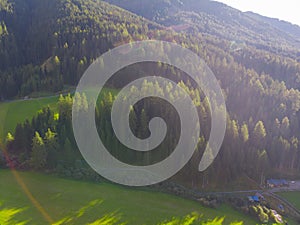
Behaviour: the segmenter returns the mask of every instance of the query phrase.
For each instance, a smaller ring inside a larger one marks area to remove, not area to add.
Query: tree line
[[[212,166],[206,172],[198,173],[198,166],[206,146],[210,130],[210,112],[208,100],[200,90],[184,83],[184,82],[177,83],[188,92],[197,107],[201,128],[201,132],[198,138],[198,145],[192,158],[180,173],[174,178],[178,181],[197,187],[209,187],[229,183],[242,176],[246,175],[259,182],[270,176],[279,176],[298,173],[300,169],[300,155],[298,150],[299,140],[291,131],[289,119],[285,117],[282,121],[276,120],[271,130],[267,128],[264,121],[246,121],[240,122],[228,115],[226,133],[220,152]],[[17,168],[26,169],[47,170],[78,178],[100,179],[84,161],[77,147],[74,137],[71,123],[72,115],[72,105],[75,97],[75,109],[87,111],[91,105],[83,93],[74,95],[60,96],[58,103],[58,111],[53,111],[48,107],[43,109],[31,120],[17,125],[14,134],[8,134],[6,140],[7,148]],[[170,155],[176,146],[180,135],[180,120],[175,110],[165,102],[155,98],[140,102],[131,107],[129,121],[131,129],[134,135],[140,138],[145,138],[150,135],[148,125],[152,117],[159,116],[165,120],[169,129],[166,137],[159,147],[148,153],[142,153],[126,148],[117,138],[113,130],[111,122],[111,109],[117,94],[118,90],[105,89],[98,99],[97,104],[95,118],[99,136],[112,155],[124,162],[136,165],[149,165],[160,161]],[[181,97],[181,93],[173,93],[172,83],[161,85],[145,81],[140,89],[133,87],[130,94],[137,94],[144,90],[150,90],[162,92],[165,96],[169,95],[175,100]]]

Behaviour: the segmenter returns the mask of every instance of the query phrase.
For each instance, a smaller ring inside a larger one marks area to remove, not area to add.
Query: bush
[[[271,220],[275,221],[277,224],[278,222],[275,217],[272,211],[265,206],[257,205],[255,206],[253,205],[249,207],[249,210],[250,214],[258,218],[261,223],[268,223],[270,219]]]
[[[251,214],[256,216],[258,214],[258,210],[256,206],[252,205],[254,206],[250,206],[250,210],[249,210]]]
[[[218,200],[213,198],[208,197],[204,198],[201,198],[197,200],[203,205],[207,207],[213,208],[217,208],[219,204]]]
[[[259,205],[257,207],[258,211],[258,215],[259,214],[265,213],[264,212],[263,208]]]
[[[263,209],[265,213],[269,215],[271,211],[270,212],[270,208],[269,210],[266,206],[263,206]]]
[[[268,214],[264,213],[265,212],[261,212],[258,217],[259,217],[259,220],[263,223],[268,223],[269,222],[269,218]]]
[[[63,175],[66,177],[71,177],[72,173],[70,170],[67,169],[63,170],[62,176]]]
[[[276,223],[279,224],[280,224],[280,222],[275,216],[272,210],[270,210],[270,212],[269,216],[270,220],[271,220]]]

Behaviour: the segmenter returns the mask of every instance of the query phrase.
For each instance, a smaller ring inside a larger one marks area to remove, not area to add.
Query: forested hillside
[[[143,19],[101,1],[94,0],[84,1],[78,1],[56,0],[52,1],[44,0],[27,0],[5,1],[2,1],[2,9],[0,13],[1,29],[0,69],[1,73],[0,88],[0,98],[5,99],[17,96],[25,96],[34,91],[45,90],[56,91],[62,89],[64,84],[70,84],[75,85],[84,71],[91,62],[106,51],[119,43],[126,42],[134,39],[138,40],[145,39],[150,27],[154,28],[158,26]]]
[[[172,0],[168,1],[160,0],[141,2],[137,0],[106,0],[106,1],[119,6],[147,18],[169,27],[179,32],[198,33],[212,35],[232,42],[232,44],[241,46],[246,45],[250,45],[260,49],[264,49],[277,54],[286,56],[299,57],[300,38],[299,35],[300,30],[299,26],[293,25],[289,23],[257,15],[249,12],[245,13],[218,2],[207,0]]]
[[[171,75],[189,92],[197,106],[203,128],[195,156],[190,162],[176,177],[177,181],[198,187],[207,187],[223,185],[245,175],[259,182],[265,177],[274,176],[298,176],[300,169],[300,91],[300,70],[299,55],[300,49],[298,27],[286,34],[271,22],[263,23],[257,18],[215,2],[190,0],[182,1],[147,1],[148,4],[141,4],[137,1],[111,1],[139,15],[133,14],[120,8],[99,0],[2,0],[0,16],[1,25],[0,74],[0,95],[2,99],[26,95],[37,90],[60,90],[65,83],[75,85],[87,67],[95,58],[114,46],[136,40],[158,39],[177,43],[192,50],[205,60],[216,76],[225,94],[228,113],[226,136],[219,155],[213,165],[203,173],[196,172],[209,133],[210,121],[207,99],[191,82],[178,71],[165,65],[134,66],[135,74],[159,75],[162,69],[167,69]],[[72,134],[70,113],[72,101],[72,96],[59,98],[59,112],[52,112],[49,108],[42,111],[33,120],[18,125],[15,133],[8,135],[7,146],[20,168],[51,169],[82,177],[85,172],[78,173],[83,165]],[[100,101],[96,111],[100,136],[119,158],[123,155],[121,149],[110,126],[109,112],[116,93],[113,89],[118,89],[131,76],[131,70],[120,71],[119,79],[109,85],[110,91]],[[143,130],[142,124],[149,122],[151,107],[147,102],[137,106],[132,113],[132,128],[138,136],[147,136],[147,130]],[[153,157],[136,155],[131,153],[126,154],[124,161],[134,163],[142,159],[147,164],[163,157],[162,155]],[[170,109],[158,104],[156,113],[161,113],[163,117],[170,114],[169,123],[175,125],[178,118]],[[82,99],[80,108],[90,107],[84,96],[76,96]],[[175,134],[165,141],[176,143],[176,125]],[[166,95],[170,94],[167,87],[157,87],[162,89]],[[152,88],[155,84],[145,83],[146,88]],[[49,149],[39,156],[39,149]]]

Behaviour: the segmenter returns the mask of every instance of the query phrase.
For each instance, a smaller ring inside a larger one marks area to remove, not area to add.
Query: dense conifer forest
[[[63,89],[64,85],[76,85],[86,68],[100,55],[116,46],[133,41],[154,39],[174,42],[195,52],[206,62],[218,79],[225,95],[228,115],[225,139],[220,152],[212,166],[206,171],[201,173],[197,170],[210,130],[210,114],[207,100],[201,91],[179,71],[165,65],[155,64],[142,67],[137,65],[132,68],[141,74],[159,75],[162,70],[169,72],[179,84],[187,90],[197,107],[202,128],[198,146],[192,159],[174,179],[185,184],[197,187],[223,186],[245,175],[259,183],[267,177],[297,177],[300,170],[300,46],[299,27],[283,22],[267,19],[251,13],[243,13],[219,3],[207,1],[171,1],[155,0],[141,6],[138,1],[109,1],[113,4],[98,0],[0,0],[0,100],[5,100],[24,97],[33,92],[42,91],[56,92]],[[98,179],[96,174],[86,165],[76,146],[71,127],[71,109],[74,98],[80,98],[78,110],[84,110],[91,106],[84,95],[60,96],[57,112],[45,107],[32,119],[18,125],[13,133],[8,134],[6,140],[9,155],[17,168],[28,169],[49,170],[80,178]],[[162,153],[155,152],[153,156],[135,154],[128,150],[125,154],[116,138],[110,124],[110,108],[120,87],[130,76],[130,70],[120,71],[118,80],[110,83],[96,106],[96,119],[100,136],[115,156],[131,163],[142,162],[147,164],[164,157],[168,152],[161,145]],[[172,108],[158,102],[154,108],[146,102],[135,106],[132,110],[130,119],[133,132],[141,137],[148,136],[144,126],[155,113],[169,119],[169,124],[175,124],[178,119]],[[167,146],[175,145],[178,134],[176,125],[173,133],[165,140]],[[170,95],[171,87],[159,87],[166,95]],[[146,82],[143,87],[150,89],[156,84]],[[130,11],[111,5],[116,4]],[[0,165],[5,167],[4,161]]]

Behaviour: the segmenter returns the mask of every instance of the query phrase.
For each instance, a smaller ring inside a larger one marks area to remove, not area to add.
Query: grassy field
[[[281,193],[275,193],[277,194],[284,198],[290,202],[292,204],[298,209],[300,210],[300,192],[283,192]]]
[[[27,172],[18,173],[23,181],[34,198],[38,201],[42,208],[55,224],[84,224],[91,223],[107,216],[110,218],[120,219],[119,222],[127,222],[127,224],[157,224],[166,220],[170,220],[174,217],[183,217],[194,212],[199,214],[203,214],[205,218],[225,217],[225,224],[229,224],[229,221],[244,221],[246,225],[251,225],[256,224],[256,221],[236,211],[225,205],[216,210],[203,207],[196,202],[165,194],[149,191],[126,188],[121,186],[105,183],[98,184],[58,178],[53,176],[39,174]],[[29,199],[20,185],[9,170],[2,170],[0,173],[0,188],[1,192],[0,199],[0,225],[10,225],[25,221],[25,224],[48,224],[38,209],[34,207],[37,203]],[[5,217],[9,222],[5,223]]]
[[[37,114],[38,111],[44,107],[48,105],[53,109],[55,109],[58,98],[58,96],[54,96],[56,97],[49,97],[36,99],[24,100],[19,100],[10,102],[0,103],[0,140],[3,140],[6,136],[8,132],[9,132],[13,133],[17,124],[21,122],[23,122],[27,119],[31,120],[32,117]]]
[[[42,97],[25,100],[17,100],[9,102],[0,102],[0,141],[4,140],[8,132],[14,133],[15,128],[18,123],[23,122],[27,119],[31,120],[33,116],[35,116],[39,110],[41,110],[43,107],[50,106],[51,109],[56,110],[57,106],[58,98],[59,93],[55,96],[51,96],[50,93],[45,93],[46,97]],[[104,92],[101,92],[102,95],[107,93],[108,92],[115,94],[118,92],[114,89],[104,88]],[[73,93],[75,88],[70,86],[65,89],[63,93]],[[38,96],[43,95],[39,91]],[[92,90],[93,93],[99,90]],[[101,95],[99,95],[99,99],[101,99]]]

